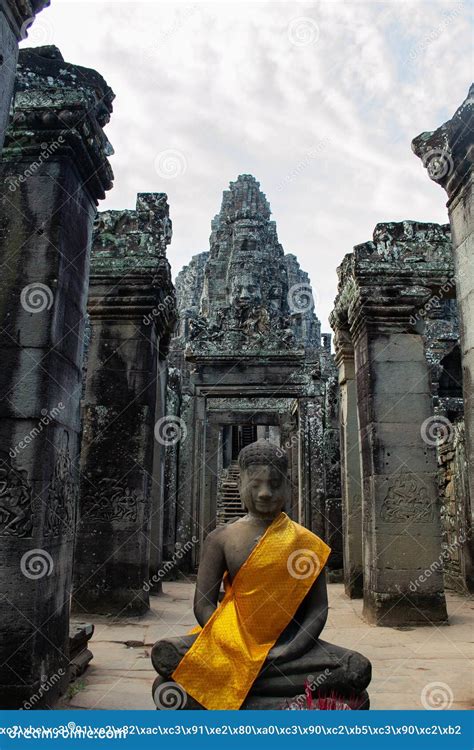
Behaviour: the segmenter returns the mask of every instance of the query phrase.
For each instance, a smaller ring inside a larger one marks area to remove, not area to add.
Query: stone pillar
[[[351,598],[361,598],[363,594],[363,548],[362,525],[362,491],[357,403],[357,394],[355,380],[354,351],[349,332],[337,327],[337,321],[333,318],[331,322],[335,329],[336,363],[339,369],[340,405],[339,413],[340,427],[341,477],[342,491],[344,582],[346,594]]]
[[[474,150],[474,83],[465,101],[450,120],[433,132],[425,132],[413,140],[412,147],[415,154],[421,158],[430,178],[446,190],[448,197],[447,205],[451,228],[455,269],[456,293],[459,309],[460,335],[463,370],[463,386],[469,492],[470,497],[469,510],[472,524],[472,514],[474,510],[474,239],[474,198],[473,194],[474,178],[473,160]],[[474,572],[472,568],[467,574],[470,589],[474,589]],[[474,554],[471,545],[471,559]]]
[[[98,216],[93,248],[88,306],[91,328],[83,419],[80,500],[76,539],[73,606],[78,613],[97,612],[118,615],[141,614],[149,608],[149,576],[151,515],[151,487],[155,438],[164,445],[174,437],[175,424],[164,417],[156,422],[155,413],[159,356],[165,356],[175,314],[175,296],[165,252],[171,238],[171,225],[166,194],[138,194],[136,211],[108,211]]]
[[[154,445],[151,490],[151,528],[150,551],[150,593],[157,594],[162,592],[163,562],[163,551],[164,531],[165,475],[167,447],[166,441],[155,440]],[[159,357],[157,364],[157,370],[155,416],[155,421],[164,424],[167,420],[166,402],[167,394],[167,364],[166,359]],[[174,430],[175,421],[172,420]]]
[[[18,707],[34,696],[34,709],[54,704],[59,691],[67,685],[69,611],[79,443],[79,412],[84,324],[92,230],[97,201],[111,186],[112,173],[106,155],[111,150],[102,130],[112,110],[113,93],[97,72],[66,63],[56,47],[20,51],[13,118],[6,136],[0,167],[2,222],[0,233],[0,346],[2,357],[0,372],[0,586],[0,707]],[[41,686],[48,679],[48,690]]]
[[[182,438],[178,445],[177,457],[176,528],[175,543],[181,549],[199,531],[199,508],[200,486],[202,435],[202,422],[204,415],[204,398],[200,397],[195,398],[186,390],[182,393],[180,415],[184,428]],[[198,551],[193,550],[192,553],[187,553],[178,567],[185,572],[191,572],[195,563],[199,560]]]
[[[0,153],[2,149],[9,115],[15,79],[18,56],[18,42],[26,38],[28,29],[35,20],[35,15],[50,4],[50,0],[0,0]]]
[[[177,480],[179,448],[179,441],[174,441],[165,447],[164,488],[163,531],[163,556],[165,561],[170,561],[176,549],[176,530],[177,496],[178,484]],[[168,371],[168,376],[166,402],[166,413],[174,418],[177,423],[180,419],[181,393],[180,386],[180,371],[170,367]]]
[[[341,582],[343,575],[343,549],[342,526],[341,487],[340,458],[339,413],[339,389],[336,371],[333,364],[333,373],[325,379],[325,394],[323,424],[324,491],[324,510],[325,530],[324,539],[331,548],[331,553],[327,562],[328,581],[333,582]]]
[[[304,397],[299,400],[300,424],[301,428],[300,441],[300,497],[302,502],[300,522],[323,539],[326,531],[324,516],[324,495],[323,438],[322,420],[323,408],[322,396],[316,395],[310,398]]]
[[[377,224],[373,241],[356,247],[353,254],[346,257],[339,271],[340,281],[334,316],[348,322],[351,338],[354,343],[363,493],[364,581],[364,615],[373,624],[388,626],[445,622],[447,618],[442,575],[440,503],[438,495],[436,458],[433,445],[426,435],[433,417],[429,370],[421,334],[417,332],[417,310],[450,282],[449,245],[445,227],[404,222],[399,224]],[[432,573],[429,577],[423,574],[428,568]]]
[[[206,414],[205,437],[205,442],[203,456],[204,458],[202,491],[200,499],[200,531],[202,535],[201,543],[210,531],[215,527],[217,490],[219,467],[219,440],[220,426],[208,420]]]

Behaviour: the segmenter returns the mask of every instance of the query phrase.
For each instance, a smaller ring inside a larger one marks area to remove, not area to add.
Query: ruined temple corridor
[[[472,626],[473,599],[447,592],[447,602],[450,625],[412,628],[381,628],[368,625],[361,617],[362,600],[351,600],[344,596],[343,584],[330,584],[328,588],[330,605],[328,621],[324,633],[325,639],[364,652],[372,662],[371,709],[418,709],[422,707],[423,687],[436,683],[439,687],[438,700],[452,702],[451,709],[473,709],[471,696],[473,647]],[[95,617],[95,632],[91,642],[94,658],[87,671],[73,686],[73,690],[62,699],[58,709],[155,709],[150,687],[155,676],[150,659],[151,648],[156,640],[168,636],[185,634],[195,623],[192,607],[195,582],[164,582],[162,595],[151,597],[151,608],[145,617],[115,620],[105,617]],[[455,686],[450,693],[447,686]],[[436,693],[432,692],[432,700],[436,699]]]

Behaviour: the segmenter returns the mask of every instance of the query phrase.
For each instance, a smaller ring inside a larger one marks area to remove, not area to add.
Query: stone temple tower
[[[179,325],[170,349],[169,416],[180,423],[180,441],[169,447],[166,482],[164,559],[194,538],[199,540],[186,558],[190,569],[198,560],[200,542],[212,528],[243,513],[235,483],[236,459],[240,448],[262,436],[278,444],[289,456],[293,495],[289,515],[328,538],[324,501],[328,461],[337,462],[337,444],[329,458],[325,449],[326,385],[335,372],[330,353],[330,335],[321,336],[308,275],[301,270],[295,255],[286,255],[277,237],[276,223],[270,219],[270,206],[254,176],[241,174],[223,194],[221,209],[211,223],[210,250],[195,256],[176,278]]]
[[[243,347],[246,351],[320,347],[320,325],[315,315],[311,288],[307,274],[301,271],[294,255],[285,255],[277,236],[276,223],[270,220],[270,207],[255,178],[250,175],[240,175],[224,193],[220,213],[213,219],[209,252],[196,257],[178,276],[177,283],[182,292],[181,299],[189,304],[189,288],[193,285],[193,310],[181,310],[185,317],[193,317],[188,337],[194,349],[217,349],[221,351]],[[198,266],[201,270],[199,281],[195,276]]]

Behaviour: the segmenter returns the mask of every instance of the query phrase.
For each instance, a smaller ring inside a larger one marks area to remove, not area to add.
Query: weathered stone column
[[[328,581],[333,582],[342,582],[343,568],[343,547],[341,493],[339,416],[339,388],[337,375],[333,364],[334,373],[326,378],[325,385],[325,393],[323,427],[324,488],[324,512],[325,530],[324,539],[331,548],[331,553],[327,562]]]
[[[199,512],[199,500],[201,496],[201,471],[203,460],[203,423],[205,412],[205,399],[200,396],[193,398],[187,387],[181,394],[180,416],[182,432],[182,438],[177,445],[176,518],[175,547],[180,549],[195,535],[199,536],[200,520],[198,516]],[[193,549],[192,553],[187,553],[179,565],[180,569],[186,572],[192,571],[194,564],[198,562],[198,551]]]
[[[131,615],[148,610],[150,585],[149,576],[151,516],[151,487],[155,438],[165,446],[175,426],[164,417],[156,422],[155,415],[159,355],[166,355],[175,315],[175,297],[165,250],[171,239],[171,226],[166,194],[138,194],[136,211],[110,211],[99,214],[93,246],[88,310],[92,329],[88,355],[88,365],[84,403],[79,514],[76,537],[73,604],[75,611]]]
[[[323,447],[323,401],[322,396],[316,394],[313,398],[299,398],[300,425],[301,429],[299,445],[300,458],[300,494],[302,501],[302,515],[299,522],[321,537],[325,536],[326,528],[324,516],[324,470]]]
[[[332,316],[331,322],[336,332],[334,339],[336,352],[336,363],[339,369],[340,407],[339,411],[340,427],[341,475],[342,490],[344,579],[345,591],[350,598],[361,598],[363,594],[363,549],[362,526],[362,491],[358,419],[357,412],[357,395],[355,379],[354,351],[349,332],[339,327],[336,316]]]
[[[34,21],[36,14],[50,4],[50,0],[0,0],[0,153],[3,146],[5,132],[8,120],[15,78],[18,55],[18,45],[19,41],[26,38],[28,29]]]
[[[447,205],[451,227],[455,272],[457,301],[459,306],[460,334],[463,370],[463,386],[468,475],[471,519],[474,508],[474,238],[474,167],[474,83],[465,101],[450,120],[433,132],[425,132],[413,140],[412,147],[416,155],[421,158],[430,178],[445,188],[449,199]],[[474,591],[474,570],[467,574],[470,587]]]
[[[13,119],[6,136],[0,167],[2,222],[0,229],[0,345],[2,360],[0,374],[0,589],[4,595],[0,602],[0,707],[20,707],[34,696],[34,708],[52,704],[67,681],[69,610],[74,526],[77,492],[77,470],[84,318],[87,294],[91,238],[97,200],[111,187],[112,173],[106,155],[111,150],[102,130],[112,111],[113,93],[97,72],[66,63],[56,47],[20,51]]]
[[[429,371],[422,337],[416,330],[417,311],[438,290],[449,287],[449,244],[444,226],[404,223],[377,225],[373,241],[356,247],[353,254],[346,257],[339,271],[340,281],[335,313],[341,321],[347,318],[354,343],[360,441],[362,459],[364,544],[364,614],[371,623],[388,626],[444,622],[447,618],[441,566],[441,529],[435,451],[425,434],[433,415]],[[431,569],[435,568],[430,576],[423,575],[427,569]]]
[[[165,491],[165,473],[167,446],[164,441],[154,440],[151,492],[151,528],[150,551],[150,593],[157,594],[161,593],[163,554]],[[155,423],[164,424],[167,416],[166,402],[167,388],[167,361],[163,356],[158,358],[157,370],[155,416]]]

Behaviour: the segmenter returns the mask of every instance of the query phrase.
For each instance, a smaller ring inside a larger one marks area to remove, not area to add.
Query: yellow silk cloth
[[[298,607],[324,567],[331,549],[317,536],[292,520],[283,511],[270,525],[239,570],[231,584],[225,579],[225,596],[173,673],[173,679],[208,710],[239,709],[257,676],[272,646],[293,617]]]

